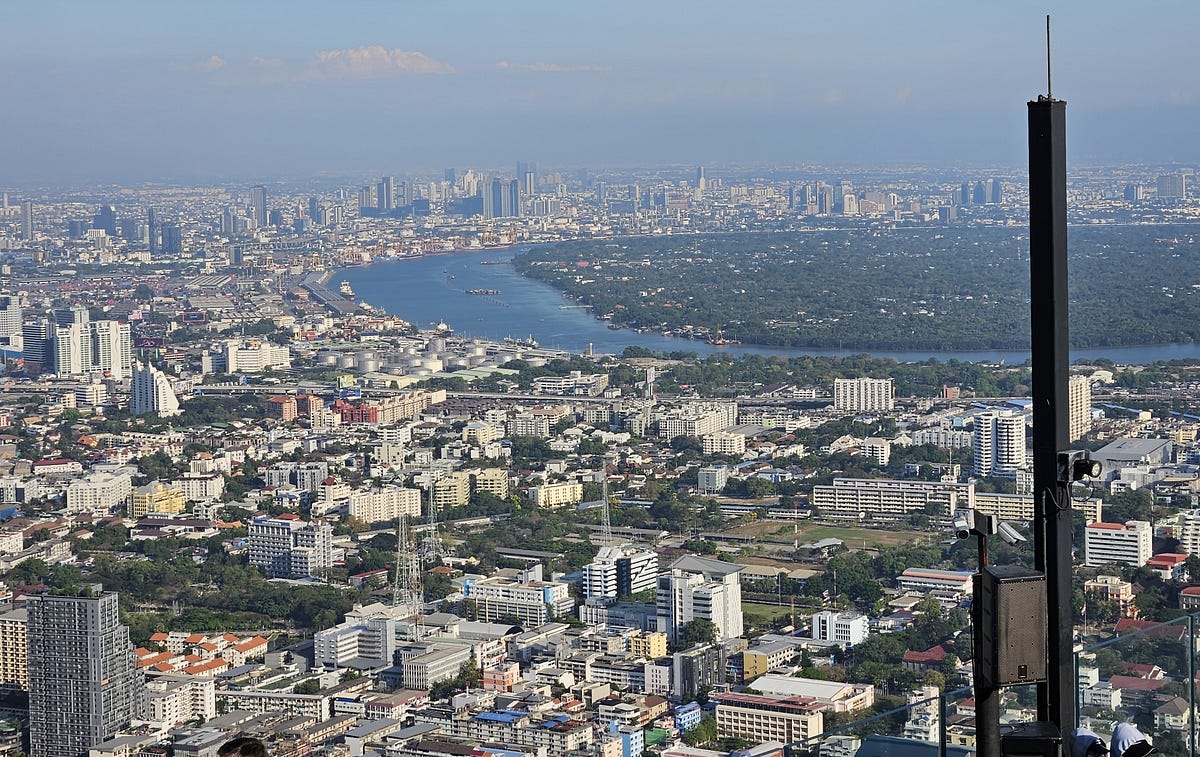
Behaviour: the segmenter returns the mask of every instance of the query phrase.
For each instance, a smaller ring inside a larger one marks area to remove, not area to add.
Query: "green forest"
[[[690,334],[699,340],[717,336],[753,345],[822,349],[958,350],[1023,349],[1029,346],[1029,239],[1023,227],[977,227],[967,228],[715,234],[569,242],[534,248],[513,258],[519,273],[555,286],[617,327]],[[1071,341],[1076,348],[1188,342],[1200,338],[1200,282],[1196,228],[1185,226],[1092,226],[1070,228],[1070,278]]]

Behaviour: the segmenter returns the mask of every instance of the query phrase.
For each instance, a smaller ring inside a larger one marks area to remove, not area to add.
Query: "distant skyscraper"
[[[252,188],[252,206],[254,210],[256,224],[260,228],[267,226],[268,222],[267,203],[267,195],[265,186],[261,185],[257,185]]]
[[[103,229],[110,236],[116,236],[117,230],[117,226],[115,208],[110,205],[102,205],[93,217],[92,229]]]
[[[456,169],[452,168],[445,168],[444,171],[444,180],[452,185],[455,183],[457,178],[456,173]]]
[[[382,213],[388,213],[396,207],[395,196],[395,184],[394,177],[390,176],[383,176],[377,186],[377,209]]]
[[[1002,182],[998,179],[989,179],[987,187],[988,195],[988,202],[994,204],[1002,204],[1003,196]]]
[[[702,166],[698,166],[696,172],[696,187],[703,192],[707,187],[707,183],[705,175],[705,168]]]
[[[321,206],[318,197],[313,196],[308,199],[308,214],[313,223],[323,225],[324,221],[319,221],[318,218],[321,214]]]
[[[156,210],[153,206],[147,209],[147,230],[149,241],[149,250],[152,255],[159,251],[159,228]]]
[[[516,178],[520,182],[523,195],[530,197],[536,194],[537,184],[537,166],[535,162],[518,162],[516,166]]]
[[[161,225],[161,248],[163,253],[168,255],[183,254],[182,235],[180,226],[175,223],[165,223]]]
[[[32,201],[26,200],[21,203],[21,239],[28,241],[33,239],[33,206]]]
[[[119,622],[117,593],[107,592],[94,596],[33,595],[26,598],[29,678],[29,728],[31,757],[84,757],[93,746],[111,738],[132,720],[146,717],[146,698],[142,675],[137,668],[128,628]]]
[[[1186,177],[1181,173],[1160,175],[1157,179],[1157,194],[1160,199],[1182,199],[1186,197]]]
[[[498,178],[483,182],[483,215],[487,219],[519,216],[521,211],[521,195],[519,182],[515,179],[508,181]]]
[[[56,326],[85,325],[90,321],[88,308],[81,306],[74,306],[72,307],[55,309],[53,313]]]
[[[975,185],[972,194],[972,204],[981,205],[986,203],[986,189],[983,181],[978,181]]]
[[[961,205],[971,205],[971,190],[969,182],[963,181],[960,187],[959,196],[959,201]]]
[[[1125,185],[1123,195],[1125,201],[1130,202],[1138,202],[1143,200],[1145,196],[1145,188],[1140,183],[1130,183]]]
[[[154,413],[162,417],[179,414],[181,407],[166,375],[154,367],[134,361],[132,369],[130,412],[133,416]]]
[[[1017,471],[1026,464],[1026,426],[1024,417],[1008,411],[991,410],[976,415],[974,421],[974,474],[980,476],[1015,476]]]

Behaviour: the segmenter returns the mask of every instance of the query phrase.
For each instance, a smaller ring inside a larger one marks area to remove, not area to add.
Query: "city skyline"
[[[1170,72],[1191,69],[1197,55],[1185,38],[1196,9],[1174,2],[1152,15],[1115,3],[1009,4],[1002,8],[864,6],[855,13],[766,2],[732,13],[719,4],[659,2],[648,8],[622,2],[593,8],[532,2],[505,5],[407,6],[358,2],[339,14],[316,2],[246,7],[225,3],[159,6],[129,1],[97,8],[51,3],[0,9],[6,27],[24,30],[0,55],[12,81],[10,138],[21,145],[7,165],[10,181],[152,180],[231,176],[299,176],[330,172],[390,173],[402,169],[532,159],[548,165],[729,162],[834,163],[1020,164],[1024,157],[1022,103],[1045,90],[1043,12],[1055,14],[1055,91],[1071,103],[1071,159],[1087,162],[1195,160],[1196,92]]]

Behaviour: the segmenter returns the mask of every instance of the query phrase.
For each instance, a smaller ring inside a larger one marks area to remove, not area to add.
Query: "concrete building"
[[[989,410],[975,416],[973,473],[978,476],[991,476],[1014,477],[1019,469],[1026,465],[1026,424],[1023,416],[1011,411]]]
[[[655,552],[636,548],[631,545],[602,547],[593,561],[584,567],[583,589],[585,598],[605,597],[617,598],[655,589],[658,573],[658,556]]]
[[[167,376],[153,366],[134,361],[131,370],[131,386],[130,413],[135,416],[152,413],[165,417],[181,414],[180,405]]]
[[[736,424],[737,414],[737,403],[698,403],[656,412],[654,419],[658,436],[664,439],[671,439],[681,436],[702,437],[722,431]]]
[[[433,482],[431,489],[431,501],[433,506],[439,510],[467,505],[470,500],[471,490],[471,475],[465,471],[454,471],[448,475]]]
[[[817,640],[838,644],[844,648],[848,648],[860,643],[866,639],[869,634],[869,619],[861,613],[850,611],[840,612],[823,611],[812,614],[812,637]]]
[[[118,596],[109,591],[94,596],[35,595],[27,598],[29,654],[29,728],[31,757],[81,757],[93,746],[111,738],[132,720],[146,717],[146,695],[141,674],[136,668],[128,628],[118,622]]]
[[[498,622],[502,619],[515,618],[517,623],[528,628],[549,622],[556,616],[569,614],[574,610],[575,600],[570,594],[568,583],[542,581],[542,566],[538,564],[514,578],[498,576],[477,580],[468,579],[463,582],[463,595],[475,603],[478,619],[485,622]]]
[[[1148,522],[1131,520],[1123,524],[1098,522],[1087,525],[1085,529],[1085,565],[1090,568],[1096,568],[1115,563],[1141,567],[1152,557],[1152,529]]]
[[[706,466],[701,468],[698,473],[698,489],[703,494],[715,494],[721,492],[724,488],[728,481],[730,470],[727,466],[721,465],[715,466]]]
[[[66,493],[66,507],[69,512],[83,512],[106,513],[126,504],[132,491],[132,480],[128,473],[97,473],[87,477],[73,481],[68,487]]]
[[[27,692],[29,687],[27,613],[24,607],[0,615],[0,692],[12,692],[17,690]]]
[[[186,506],[186,498],[182,488],[167,485],[159,481],[153,481],[143,486],[132,488],[130,496],[129,516],[133,518],[142,518],[151,513],[160,514],[179,514],[185,512]]]
[[[1088,376],[1080,375],[1071,375],[1068,384],[1069,408],[1068,412],[1069,440],[1073,442],[1081,438],[1091,431],[1092,426],[1091,403],[1091,381]]]
[[[821,517],[845,520],[857,520],[903,521],[913,514],[949,515],[957,508],[972,508],[975,494],[973,483],[946,483],[911,480],[835,478],[833,484],[814,486],[810,504]]]
[[[1117,576],[1105,575],[1099,575],[1084,583],[1084,592],[1094,594],[1102,600],[1116,602],[1121,617],[1137,618],[1139,612],[1134,602],[1134,594],[1132,584]]]
[[[248,340],[227,340],[224,344],[225,372],[230,374],[243,373],[254,373],[274,369],[291,368],[291,356],[289,347],[258,339]]]
[[[277,517],[257,517],[249,525],[248,539],[250,551],[249,563],[260,568],[270,576],[317,576],[332,567],[332,527],[326,522],[305,522],[297,515],[285,513]]]
[[[484,492],[501,499],[507,499],[510,489],[510,480],[508,470],[503,468],[488,468],[471,471],[471,486],[473,492]]]
[[[1011,494],[995,492],[983,492],[975,491],[973,495],[974,510],[979,513],[994,515],[1001,520],[1025,523],[1032,523],[1034,516],[1034,498],[1032,494]],[[1072,500],[1072,509],[1081,512],[1088,523],[1102,520],[1102,512],[1103,500],[1098,497],[1089,497],[1085,499]]]
[[[711,697],[716,703],[715,717],[719,736],[736,737],[755,742],[774,741],[786,744],[806,741],[823,733],[822,707],[814,699],[802,697],[778,697],[731,693],[721,693]]]
[[[865,378],[835,379],[833,391],[835,410],[847,412],[889,412],[894,409],[895,395],[894,380],[890,378],[881,379]]]
[[[676,560],[657,578],[656,591],[657,630],[666,634],[672,642],[678,642],[681,627],[696,619],[710,620],[716,627],[718,639],[737,638],[744,632],[741,604],[741,588],[738,575],[743,566],[686,554]]]
[[[702,449],[703,454],[708,455],[719,454],[740,456],[746,452],[746,438],[742,434],[723,432],[718,432],[701,437]]]
[[[583,484],[575,482],[559,482],[531,487],[528,491],[527,498],[531,506],[539,508],[554,508],[582,504],[584,493]]]
[[[421,514],[421,490],[394,486],[377,487],[371,486],[351,492],[347,505],[347,512],[349,516],[368,524],[395,520],[402,514],[418,518]]]
[[[392,665],[396,646],[396,620],[387,614],[381,614],[369,617],[349,619],[331,628],[318,632],[314,638],[314,652],[315,664],[329,668],[358,667],[386,667]]]

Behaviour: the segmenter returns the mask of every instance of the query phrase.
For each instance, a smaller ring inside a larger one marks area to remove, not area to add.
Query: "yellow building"
[[[633,655],[650,660],[666,657],[668,650],[668,639],[666,633],[656,632],[642,632],[630,638],[630,651]]]
[[[131,493],[130,518],[141,518],[151,513],[172,514],[179,514],[185,511],[186,498],[181,488],[168,486],[158,481],[153,481],[143,486],[134,488]]]
[[[489,468],[477,471],[474,475],[474,487],[476,491],[486,492],[502,499],[507,498],[509,494],[509,474],[507,469],[499,468]]]
[[[28,664],[27,615],[26,609],[19,609],[0,615],[0,691],[18,688],[27,692],[29,687]]]
[[[448,508],[462,506],[468,504],[471,492],[471,475],[462,471],[455,471],[449,475],[434,482],[431,489],[431,499],[433,506],[441,510]]]

